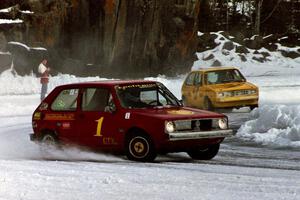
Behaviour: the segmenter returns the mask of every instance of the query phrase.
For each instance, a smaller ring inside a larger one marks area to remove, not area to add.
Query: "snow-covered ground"
[[[110,161],[100,160],[96,162],[91,162],[79,161],[75,162],[57,161],[42,161],[28,160],[18,161],[6,160],[0,161],[0,198],[5,200],[26,199],[34,200],[45,199],[119,199],[170,199],[174,200],[189,199],[221,199],[236,199],[247,200],[251,199],[278,200],[285,199],[294,200],[299,199],[299,192],[300,178],[299,171],[229,166],[223,165],[214,165],[202,163],[171,162],[153,163],[134,163],[110,159]]]
[[[130,162],[121,156],[117,157],[110,155],[98,154],[74,148],[59,150],[43,150],[37,145],[29,141],[28,135],[31,131],[31,114],[38,104],[40,87],[39,80],[34,75],[23,77],[12,75],[10,71],[0,74],[0,199],[6,200],[25,199],[156,199],[270,199],[300,199],[300,153],[299,149],[300,145],[299,115],[300,108],[296,105],[300,99],[300,86],[298,82],[300,76],[276,76],[248,77],[248,80],[260,86],[260,101],[261,107],[251,113],[251,119],[242,126],[233,142],[227,140],[222,144],[220,152],[212,161],[193,161],[184,153],[172,154],[158,157],[157,163],[142,163]],[[106,80],[98,77],[82,78],[67,75],[59,75],[51,78],[50,85],[50,90],[57,85],[75,82],[101,80]],[[179,99],[181,95],[180,90],[184,76],[173,79],[162,76],[148,79],[162,81]],[[278,146],[288,147],[288,150],[277,150]],[[245,144],[251,140],[251,147]],[[241,117],[237,110],[236,118]]]
[[[34,75],[22,77],[14,74],[9,70],[0,74],[0,200],[81,199],[184,199],[212,199],[229,200],[236,199],[255,200],[260,199],[281,200],[300,200],[300,82],[300,58],[296,59],[283,58],[280,52],[271,52],[263,48],[258,52],[248,49],[249,53],[242,56],[237,53],[223,49],[224,43],[230,41],[217,32],[216,42],[221,44],[214,49],[197,54],[199,60],[194,63],[193,69],[210,66],[216,60],[227,66],[236,66],[246,75],[249,81],[257,84],[260,88],[260,107],[249,114],[239,111],[229,114],[232,125],[239,127],[236,137],[223,141],[219,154],[212,161],[193,161],[184,153],[170,154],[158,157],[157,163],[141,163],[131,162],[122,157],[95,153],[76,148],[56,149],[45,149],[29,141],[28,134],[32,132],[31,123],[31,114],[39,103],[40,82]],[[59,75],[50,78],[49,91],[58,85],[76,82],[102,80],[107,80],[101,77],[81,78],[69,75]],[[180,89],[184,76],[172,79],[161,76],[147,79],[161,81],[179,98],[181,98]],[[0,19],[0,24],[18,24],[24,22],[19,19]],[[267,62],[263,63],[256,61],[262,58],[262,53],[270,54],[266,58]],[[277,44],[278,50],[295,51],[300,49],[288,49]],[[0,13],[11,12],[12,8],[1,9]],[[12,42],[29,50],[28,45]],[[20,11],[24,14],[32,14],[32,11]],[[215,59],[206,60],[212,53]]]
[[[269,76],[247,77],[249,81],[259,86],[260,90],[260,108],[251,113],[251,120],[243,125],[237,134],[241,139],[252,140],[261,144],[285,146],[300,147],[300,126],[297,122],[299,121],[300,115],[297,111],[300,109],[298,105],[300,101],[300,92],[299,75],[293,75],[286,76]],[[0,75],[0,80],[1,88],[0,93],[1,97],[0,102],[1,102],[0,117],[6,116],[11,117],[18,115],[30,116],[38,103],[38,95],[40,91],[40,86],[39,79],[33,75],[22,77],[14,74],[8,69]],[[49,86],[49,91],[58,85],[76,82],[102,80],[108,80],[104,78],[94,77],[81,78],[70,75],[60,75],[52,77]],[[181,97],[181,85],[185,77],[183,76],[173,79],[162,76],[154,78],[145,78],[162,82],[180,99]]]
[[[221,146],[221,150],[218,156],[212,161],[194,162],[184,153],[174,154],[159,157],[156,163],[138,163],[128,161],[122,157],[116,157],[109,155],[97,154],[76,149],[54,150],[45,152],[37,145],[29,141],[28,134],[31,130],[30,122],[31,114],[30,108],[35,107],[39,99],[38,95],[16,95],[0,99],[1,110],[8,105],[14,105],[10,111],[1,113],[0,122],[0,199],[6,200],[25,199],[31,200],[46,199],[181,199],[254,199],[299,199],[300,189],[300,173],[299,160],[294,160],[300,152],[275,152],[276,157],[272,158],[274,151],[268,149],[264,150],[250,147],[240,150],[227,143]],[[267,158],[262,158],[261,152],[267,151]]]
[[[206,67],[210,66],[214,60],[205,61],[201,60],[213,54],[215,59],[228,66],[238,66],[247,77],[249,81],[259,86],[260,90],[260,107],[249,114],[241,110],[228,114],[232,127],[238,128],[236,137],[225,140],[218,155],[211,161],[193,161],[184,153],[171,154],[158,157],[157,163],[139,163],[131,162],[120,156],[104,155],[73,148],[58,150],[52,149],[46,150],[29,141],[28,134],[32,132],[31,123],[31,116],[39,101],[40,84],[38,79],[33,75],[21,77],[8,70],[0,74],[0,199],[10,200],[21,199],[96,199],[228,199],[300,199],[300,104],[300,60],[284,58],[279,52],[270,52],[265,49],[259,51],[270,53],[265,64],[251,59],[262,55],[250,50],[245,56],[247,62],[242,62],[241,57],[235,52],[221,49],[228,40],[219,33],[216,42],[221,44],[214,49],[197,54],[199,60],[195,62],[193,68]],[[106,80],[106,78],[98,77],[83,78],[62,74],[50,78],[49,91],[58,85],[85,81]],[[162,82],[180,99],[181,95],[180,89],[185,75],[173,79],[162,76],[145,78]],[[286,51],[295,50],[279,46],[278,48]]]
[[[247,77],[249,81],[259,86],[260,90],[260,108],[251,113],[251,120],[242,126],[237,135],[242,139],[251,140],[260,144],[300,147],[300,125],[296,123],[300,115],[296,111],[300,109],[298,105],[300,101],[300,85],[298,82],[300,75],[267,76],[263,76]],[[30,115],[38,103],[38,99],[31,100],[32,104],[28,104],[24,100],[32,98],[37,97],[40,91],[40,86],[39,79],[33,75],[22,77],[17,75],[13,75],[9,69],[0,75],[0,83],[2,87],[0,91],[1,99],[1,107],[0,114],[12,116],[22,113],[25,115]],[[63,74],[51,78],[49,86],[49,91],[58,85],[77,82],[101,80],[106,80],[108,79],[97,77],[92,77],[82,78],[69,75],[61,75]],[[162,76],[154,78],[145,78],[162,82],[181,100],[181,84],[186,76],[182,76],[172,79]],[[12,102],[17,100],[20,95],[22,95],[22,102]]]
[[[264,48],[257,50],[246,48],[249,53],[237,53],[235,49],[241,45],[225,37],[219,32],[213,32],[218,37],[214,40],[215,44],[219,44],[214,49],[201,52],[197,53],[198,60],[194,62],[193,69],[197,69],[203,67],[208,67],[212,65],[216,60],[220,62],[222,66],[233,66],[237,67],[242,71],[245,76],[281,76],[283,75],[288,76],[297,74],[300,75],[300,57],[293,59],[284,57],[280,51],[291,52],[300,52],[300,47],[289,48],[277,43],[277,51],[270,51]],[[235,47],[231,50],[224,49],[224,44],[228,42],[232,42]],[[211,56],[213,56],[213,59],[207,59]],[[201,36],[201,32],[197,35]],[[262,62],[258,61],[258,60],[262,59]]]

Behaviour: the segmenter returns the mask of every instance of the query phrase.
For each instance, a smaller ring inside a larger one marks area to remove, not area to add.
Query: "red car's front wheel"
[[[126,155],[129,160],[139,161],[144,162],[149,162],[153,161],[156,157],[157,154],[156,153],[153,143],[150,137],[145,134],[134,134],[132,135],[131,135],[127,138],[125,147],[126,149]]]

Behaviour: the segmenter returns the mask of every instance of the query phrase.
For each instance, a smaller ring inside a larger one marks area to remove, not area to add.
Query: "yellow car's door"
[[[195,80],[196,72],[191,72],[187,77],[184,82],[182,88],[182,100],[184,105],[187,106],[195,106],[195,100],[194,100],[196,96],[194,92],[195,89],[194,84]]]
[[[195,107],[200,108],[204,107],[203,106],[203,103],[206,90],[205,91],[205,87],[203,83],[203,73],[201,72],[197,72],[197,74],[195,76],[194,88],[193,92],[195,97],[194,102]]]

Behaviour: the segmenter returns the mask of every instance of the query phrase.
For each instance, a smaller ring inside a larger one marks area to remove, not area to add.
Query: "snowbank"
[[[197,54],[198,60],[194,62],[192,69],[204,68],[214,65],[214,62],[219,61],[222,66],[233,66],[239,68],[245,76],[256,76],[277,75],[281,75],[300,74],[300,58],[294,59],[289,58],[283,56],[279,50],[283,50],[288,52],[295,51],[300,48],[289,48],[276,44],[278,48],[278,51],[272,52],[264,48],[257,50],[250,49],[245,47],[248,53],[237,53],[235,49],[241,45],[230,40],[225,37],[219,32],[214,32],[218,37],[214,40],[217,45],[214,49],[205,51],[200,53],[199,51]],[[233,42],[234,48],[231,50],[224,49],[224,44],[229,42]],[[265,60],[262,62],[258,61],[260,60]]]
[[[253,83],[259,86],[260,90],[260,104],[287,104],[285,105],[298,104],[300,101],[300,91],[300,84],[298,84],[299,76],[282,76],[278,77],[266,76],[261,77],[249,77],[248,80]],[[33,74],[28,76],[20,76],[13,73],[12,70],[8,70],[0,74],[0,96],[9,95],[29,95],[36,94],[36,95],[40,93],[40,87],[41,87],[39,78]],[[50,78],[49,89],[48,91],[50,91],[55,87],[59,85],[71,83],[90,81],[94,81],[109,80],[105,78],[95,77],[77,77],[72,75],[62,74],[58,75]],[[154,77],[150,77],[144,79],[146,80],[153,80],[161,82],[179,99],[181,99],[181,88],[185,75],[183,75],[176,78],[169,78],[164,76]]]
[[[300,106],[273,105],[265,105],[255,110],[251,114],[252,119],[241,126],[237,133],[237,137],[238,137],[244,140],[253,141],[260,144],[265,145],[279,147],[300,147]]]
[[[8,7],[10,8],[0,9],[0,13],[7,13],[12,11],[13,7]]]
[[[41,85],[40,84],[40,79],[33,74],[26,76],[20,76],[14,73],[13,70],[7,70],[0,74],[0,84],[1,86],[0,91],[0,95],[24,95],[39,94]],[[50,91],[59,85],[73,83],[82,82],[93,81],[110,80],[106,78],[101,78],[97,76],[93,77],[77,77],[73,75],[64,74],[60,74],[52,77],[50,79],[48,91]],[[164,76],[158,76],[160,77],[152,78],[154,77],[144,78],[147,80],[153,80],[163,82],[180,100],[181,96],[181,90],[180,92],[181,85],[185,76],[181,76],[177,78],[171,79]]]
[[[181,99],[181,87],[183,82],[185,78],[185,75],[183,75],[176,78],[169,78],[164,76],[160,76],[155,78],[153,77],[145,78],[145,80],[151,80],[158,81],[164,84],[178,99]]]
[[[17,19],[14,20],[10,19],[0,19],[0,24],[8,24],[19,23],[23,23],[23,20]]]
[[[0,74],[0,83],[1,87],[0,91],[0,95],[22,95],[39,94],[41,85],[40,84],[40,79],[33,74],[32,75],[24,76],[20,76],[16,74],[11,70],[7,70]],[[55,87],[59,85],[71,83],[82,82],[86,81],[107,80],[107,79],[96,77],[88,77],[84,78],[78,77],[72,75],[60,74],[58,75],[50,78],[49,88],[48,91],[50,91]]]
[[[0,95],[5,95],[24,94],[33,94],[38,93],[38,89],[39,85],[38,79],[33,77],[34,76],[24,76],[24,77],[17,75],[14,74],[12,70],[7,70],[0,74],[0,83],[1,87],[0,91]]]

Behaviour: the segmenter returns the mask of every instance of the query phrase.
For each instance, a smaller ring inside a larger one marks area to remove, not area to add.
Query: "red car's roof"
[[[156,83],[156,81],[144,80],[104,80],[102,81],[97,81],[87,82],[73,83],[59,86],[61,87],[70,86],[101,86],[99,85],[106,86],[125,85],[130,84],[143,84]]]

